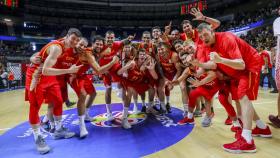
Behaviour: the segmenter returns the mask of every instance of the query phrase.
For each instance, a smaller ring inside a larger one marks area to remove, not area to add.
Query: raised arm
[[[214,30],[220,26],[220,21],[216,19],[208,17],[203,15],[201,11],[200,13],[200,10],[196,8],[192,8],[190,14],[196,17],[194,18],[196,19],[192,19],[195,20],[204,21],[210,24],[212,28],[213,30],[214,28]]]

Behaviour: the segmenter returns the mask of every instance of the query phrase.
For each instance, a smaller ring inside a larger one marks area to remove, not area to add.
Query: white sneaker
[[[128,129],[132,128],[130,123],[129,123],[127,118],[126,118],[122,120],[122,126],[124,129]]]
[[[89,116],[90,115],[85,115],[85,120],[84,118],[85,122],[91,122],[95,119],[94,118]]]
[[[142,112],[140,110],[139,112],[137,106],[134,106],[132,114],[133,113],[134,114],[138,114]]]
[[[81,125],[80,126],[80,138],[85,138],[88,134],[88,132],[85,126]]]
[[[113,115],[111,114],[113,113],[108,113],[106,114],[107,120],[108,121],[113,121],[114,119]]]

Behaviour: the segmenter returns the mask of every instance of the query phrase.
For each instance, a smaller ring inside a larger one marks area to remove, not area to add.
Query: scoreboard
[[[0,6],[4,6],[10,8],[18,8],[19,4],[19,0],[0,0]]]
[[[190,3],[182,4],[180,7],[180,14],[182,15],[189,14],[192,8],[197,8],[201,11],[206,10],[207,8],[207,4],[206,0],[200,0]]]

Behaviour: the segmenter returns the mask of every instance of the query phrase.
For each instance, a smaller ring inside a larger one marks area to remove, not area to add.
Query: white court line
[[[10,129],[12,128],[4,128],[0,129],[0,131],[5,131]]]

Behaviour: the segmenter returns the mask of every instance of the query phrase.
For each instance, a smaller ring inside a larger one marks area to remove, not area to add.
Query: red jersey
[[[158,53],[160,63],[162,67],[164,75],[167,79],[172,80],[173,80],[173,79],[177,72],[177,70],[174,63],[172,63],[171,59],[174,52],[170,51],[167,59],[165,59],[159,54]]]
[[[243,40],[229,32],[218,32],[220,33],[215,33],[215,39],[216,39],[215,43],[211,48],[209,52],[217,52],[221,57],[229,59],[241,59],[244,61],[246,68],[245,66],[245,71],[247,71],[255,73],[259,73],[261,69],[262,64],[262,60],[260,56],[256,50],[251,46]],[[237,70],[229,67],[222,64],[217,64],[219,70],[220,70],[227,75],[231,77],[239,78],[240,73],[242,73],[242,70]]]
[[[119,41],[113,42],[113,45],[112,45],[110,53],[106,54],[102,57],[99,60],[100,67],[101,66],[105,65],[109,63],[110,63],[115,55],[117,55],[118,51],[120,50],[123,45],[123,43]],[[105,46],[103,49],[103,50],[110,49],[109,46]]]
[[[153,44],[151,43],[148,44],[150,45],[146,45],[142,42],[141,42],[138,49],[142,48],[146,50],[146,54],[150,55],[151,57],[155,58],[155,49]]]
[[[186,33],[181,33],[180,35],[180,39],[184,41],[188,40],[189,39],[190,39],[197,45],[203,44],[203,41],[199,38],[198,31],[195,29],[193,29],[192,37],[187,37]]]
[[[260,54],[261,58],[262,56],[263,62],[263,66],[265,64],[265,60],[264,59],[266,58],[268,62],[268,67],[271,68],[272,68],[272,63],[271,62],[269,53],[265,50],[263,50]]]
[[[72,58],[73,53],[73,49],[72,48],[66,49],[65,50],[64,45],[62,41],[54,40],[56,41],[53,41],[44,46],[40,51],[38,55],[39,56],[41,57],[41,64],[31,64],[31,66],[29,70],[26,75],[29,76],[31,76],[30,84],[30,88],[31,90],[35,88],[39,81],[43,78],[44,78],[44,82],[40,83],[41,84],[45,84],[49,85],[58,83],[56,77],[59,77],[57,76],[46,76],[42,75],[42,66],[48,56],[48,55],[47,51],[50,46],[55,45],[60,46],[63,52],[58,58],[56,64],[52,67],[57,68],[61,68],[61,69],[70,67],[72,63],[75,63],[74,60],[73,56]]]

